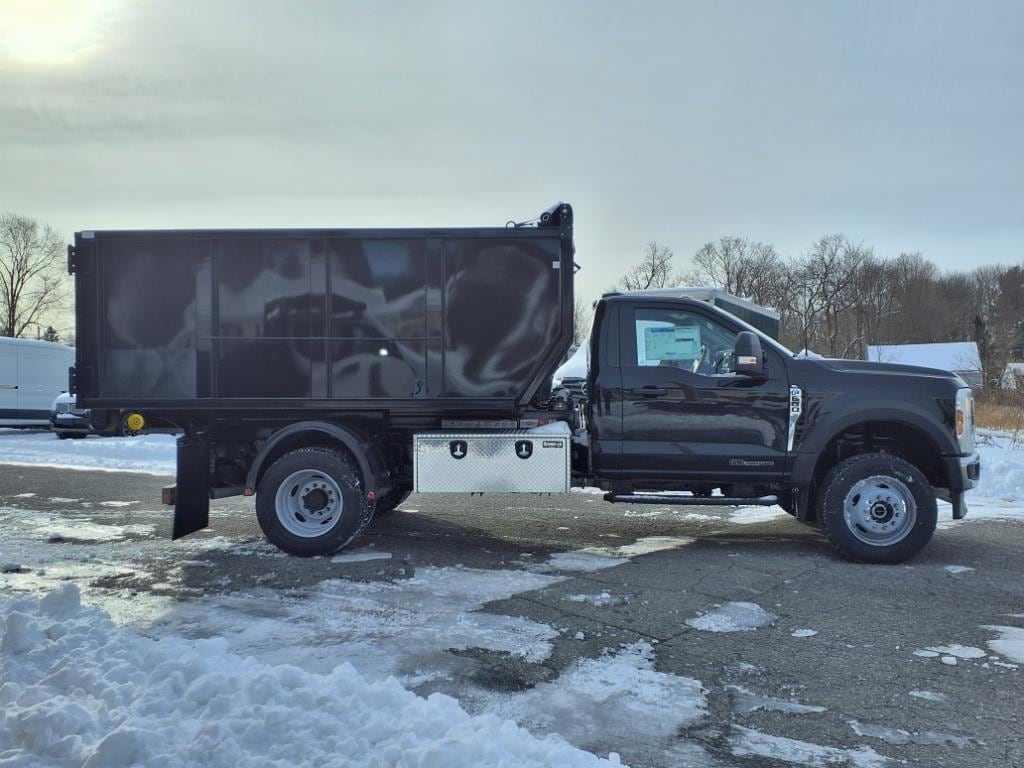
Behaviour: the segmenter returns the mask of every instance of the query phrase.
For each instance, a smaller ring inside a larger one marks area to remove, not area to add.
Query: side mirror
[[[734,370],[736,374],[745,376],[762,378],[766,376],[766,369],[760,341],[756,333],[745,331],[738,334],[735,345],[734,360]]]

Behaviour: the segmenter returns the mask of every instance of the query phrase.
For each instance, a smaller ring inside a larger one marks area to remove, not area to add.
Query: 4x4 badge
[[[457,440],[449,442],[449,448],[451,456],[456,459],[463,459],[467,454],[468,446],[465,441]]]

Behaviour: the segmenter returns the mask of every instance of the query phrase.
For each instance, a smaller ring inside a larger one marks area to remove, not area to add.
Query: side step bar
[[[670,505],[705,506],[770,506],[778,503],[778,497],[774,495],[755,497],[694,496],[689,496],[662,494],[622,494],[608,493],[604,495],[604,500],[613,503],[649,504]]]

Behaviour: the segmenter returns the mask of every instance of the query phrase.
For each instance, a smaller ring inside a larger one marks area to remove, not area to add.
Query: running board
[[[688,496],[661,494],[624,494],[606,493],[603,500],[614,503],[704,506],[770,506],[778,503],[778,497],[774,495],[755,497],[694,496]]]

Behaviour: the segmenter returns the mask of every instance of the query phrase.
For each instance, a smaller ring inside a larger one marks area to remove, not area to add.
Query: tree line
[[[800,256],[782,257],[771,244],[730,236],[703,245],[691,258],[688,266],[675,270],[672,250],[655,242],[649,243],[636,264],[620,278],[619,287],[632,290],[682,285],[718,287],[780,312],[781,341],[794,350],[809,350],[826,356],[864,359],[868,345],[964,341],[976,341],[986,382],[997,383],[1008,361],[1024,359],[1024,267],[991,265],[964,271],[943,271],[919,252],[887,256],[877,254],[872,247],[838,234],[819,238]]]

